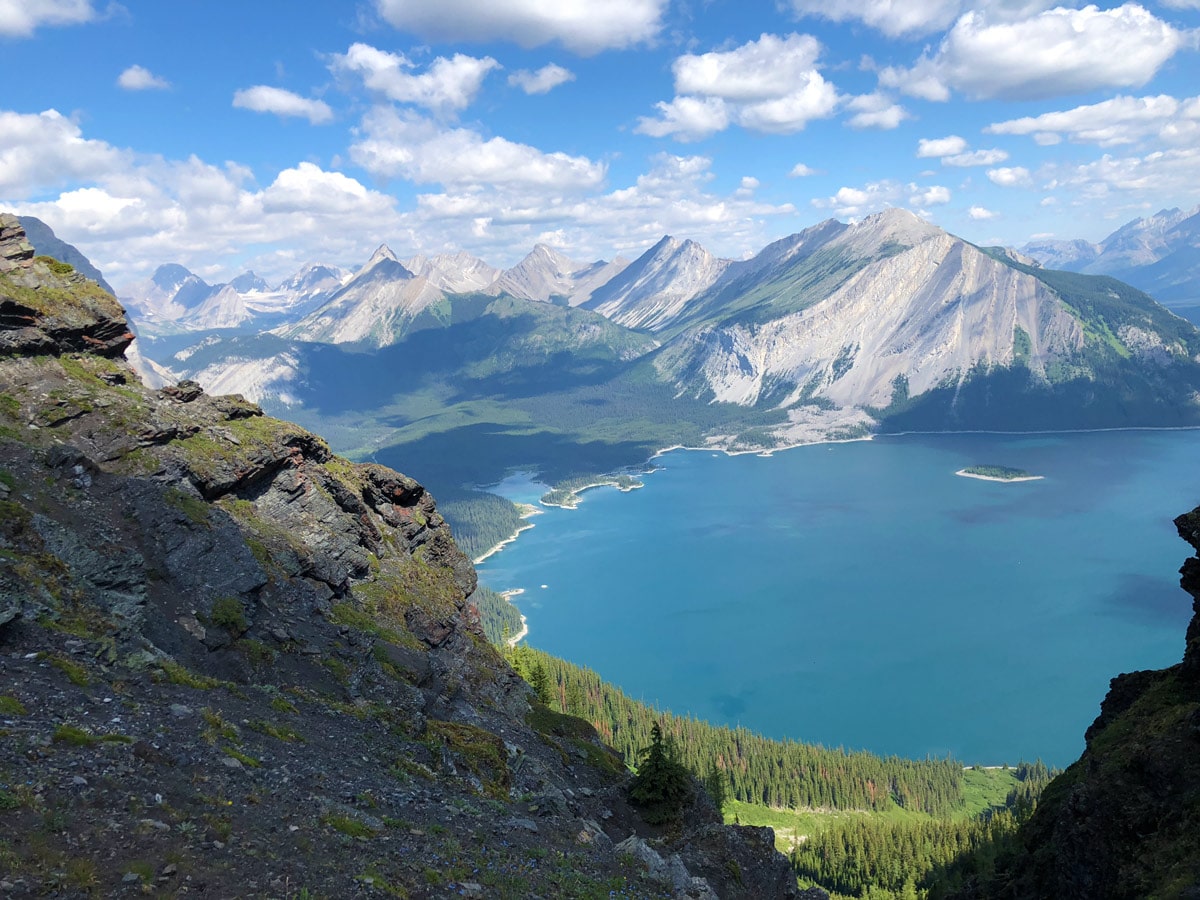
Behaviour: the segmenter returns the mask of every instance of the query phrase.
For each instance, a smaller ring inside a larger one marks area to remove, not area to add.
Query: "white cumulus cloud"
[[[974,220],[989,220],[994,218],[998,215],[993,211],[981,206],[975,205],[968,208],[968,216]]]
[[[136,64],[128,67],[120,74],[117,80],[118,87],[128,90],[140,90],[169,89],[170,83],[165,79],[156,75],[142,66]]]
[[[995,184],[1005,187],[1022,187],[1032,185],[1031,173],[1025,167],[1000,167],[986,171],[987,177]]]
[[[818,171],[801,162],[796,164],[788,173],[789,177],[807,177],[819,174]]]
[[[963,167],[994,165],[1007,159],[1008,152],[998,149],[968,150],[968,141],[957,135],[951,135],[944,138],[918,140],[917,158],[939,158],[944,166]]]
[[[47,26],[80,24],[95,20],[98,16],[90,0],[0,0],[0,35],[11,37],[29,37],[38,27]]]
[[[519,87],[527,94],[543,94],[562,84],[575,80],[575,74],[561,66],[551,63],[535,71],[519,70],[509,76],[508,83]]]
[[[234,107],[241,108],[256,112],[270,113],[283,117],[307,118],[311,124],[322,124],[331,121],[333,117],[333,111],[324,101],[305,98],[288,90],[266,85],[257,85],[235,92],[232,103]]]
[[[911,69],[889,68],[880,72],[880,83],[929,100],[945,101],[953,89],[973,98],[1034,99],[1073,94],[1104,88],[1141,86],[1186,42],[1183,34],[1136,3],[1126,3],[1115,9],[1102,10],[1093,5],[1078,9],[1057,7],[1017,21],[993,21],[985,12],[969,11],[960,17],[932,55],[926,53]]]
[[[655,104],[659,112],[659,118],[641,117],[635,131],[654,137],[673,136],[684,142],[700,140],[725,129],[730,121],[729,112],[725,101],[717,97],[698,98],[694,97],[677,97],[669,102],[661,101]]]
[[[420,74],[413,74],[416,65],[403,54],[384,51],[363,43],[354,43],[344,55],[335,55],[333,69],[358,74],[368,89],[379,93],[396,102],[409,103],[437,111],[457,111],[465,108],[474,100],[489,72],[501,66],[491,57],[478,58],[456,53],[452,58],[438,57]]]
[[[374,0],[379,16],[395,27],[432,41],[510,41],[527,48],[557,41],[576,53],[591,55],[604,50],[625,48],[653,40],[661,31],[668,0],[606,0],[602,4],[589,0],[490,0],[486,4],[473,0]]]
[[[548,190],[564,192],[595,188],[605,177],[605,165],[588,159],[559,152],[547,152],[499,137],[485,138],[477,132],[464,128],[445,128],[425,118],[387,108],[376,108],[363,118],[360,140],[351,147],[351,157],[374,175],[403,178],[419,183],[438,183],[463,187],[541,185]]]
[[[122,169],[129,155],[102,141],[84,138],[78,124],[52,109],[38,114],[24,114],[11,111],[0,111],[0,197],[19,198],[35,195],[47,189],[65,185],[71,180],[97,178]]]
[[[917,207],[924,207],[948,203],[951,199],[951,192],[946,186],[934,185],[923,188],[911,183],[909,187],[911,192],[910,203]]]
[[[1009,158],[1008,152],[997,148],[991,149],[982,149],[949,155],[941,159],[942,165],[958,167],[968,167],[994,165]]]
[[[957,135],[951,135],[944,138],[932,139],[920,139],[918,143],[917,158],[936,158],[963,153],[969,145],[965,139]]]
[[[790,34],[786,38],[764,33],[759,39],[730,50],[680,56],[673,64],[676,96],[671,102],[658,102],[659,118],[641,117],[635,131],[657,137],[673,135],[682,140],[698,140],[735,123],[749,129],[768,133],[785,134],[802,130],[809,121],[832,115],[840,101],[836,90],[816,69],[821,47],[817,40],[807,35]]]
[[[851,127],[860,129],[867,128],[878,128],[884,130],[894,129],[905,119],[910,118],[910,114],[900,105],[884,94],[876,92],[871,94],[858,96],[849,101],[848,107],[856,112],[846,123]]]
[[[992,134],[1030,135],[1040,144],[1047,145],[1059,142],[1064,136],[1074,142],[1109,147],[1136,143],[1147,138],[1173,145],[1193,144],[1200,140],[1200,96],[1182,100],[1166,95],[1139,97],[1119,96],[1094,104],[996,123],[988,126],[985,131]]]
[[[942,205],[950,202],[952,196],[949,188],[939,185],[922,186],[912,183],[905,184],[885,179],[875,182],[871,182],[860,188],[843,186],[833,196],[814,199],[811,204],[818,209],[830,210],[839,218],[857,219],[874,212],[893,207],[902,206],[919,211],[931,206]]]
[[[1149,205],[1158,207],[1177,205],[1180,197],[1194,195],[1196,183],[1200,183],[1200,147],[1188,146],[1139,155],[1120,157],[1106,154],[1099,159],[1086,164],[1060,167],[1050,185],[1051,189],[1067,189],[1075,194],[1078,202],[1095,201],[1124,203],[1124,208],[1135,209]]]
[[[813,16],[838,22],[847,21],[860,21],[892,37],[924,35],[945,29],[957,18],[961,8],[961,0],[926,0],[920,3],[909,0],[789,0],[788,5],[797,16]]]
[[[383,213],[391,206],[391,197],[369,190],[356,180],[340,172],[326,171],[313,163],[301,162],[295,167],[282,170],[271,185],[261,193],[263,211],[269,213],[292,212],[307,212],[317,216],[362,213],[372,207]]]

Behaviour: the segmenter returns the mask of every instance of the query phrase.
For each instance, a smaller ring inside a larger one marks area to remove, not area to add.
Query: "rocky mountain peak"
[[[945,234],[941,229],[909,210],[898,208],[888,208],[865,218],[860,222],[850,227],[847,236],[855,245],[874,243],[881,245],[891,243],[912,246],[930,238]]]
[[[0,214],[0,353],[23,356],[87,351],[108,357],[120,357],[133,338],[120,304],[94,282],[77,272],[68,264],[35,257],[33,248],[16,217]]]
[[[152,283],[165,292],[172,293],[178,289],[187,279],[197,277],[184,266],[173,263],[160,265],[151,276]]]
[[[0,272],[6,272],[16,268],[28,268],[32,263],[35,253],[33,246],[26,238],[26,233],[16,216],[0,212]]]
[[[265,292],[271,290],[267,282],[252,271],[249,270],[240,274],[229,282],[228,286],[239,293],[260,292]]]
[[[399,260],[387,244],[383,242],[374,252],[366,264],[366,268],[372,267],[383,261],[399,262]]]

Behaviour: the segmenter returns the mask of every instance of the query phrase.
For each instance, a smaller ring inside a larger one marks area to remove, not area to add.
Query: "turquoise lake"
[[[592,489],[576,510],[546,509],[519,539],[478,566],[482,582],[497,590],[525,589],[515,601],[527,617],[532,645],[597,671],[629,694],[673,712],[807,742],[913,757],[952,755],[966,763],[998,764],[1038,758],[1061,767],[1076,759],[1112,675],[1178,663],[1192,606],[1176,575],[1190,549],[1177,535],[1170,520],[1200,503],[1200,430],[1021,435],[914,435],[796,448],[765,457],[679,450],[664,454],[641,490]],[[954,476],[955,470],[974,464],[1005,465],[1045,476],[1043,480],[1005,484]],[[535,502],[542,489],[527,477],[513,477],[493,489],[515,500]]]

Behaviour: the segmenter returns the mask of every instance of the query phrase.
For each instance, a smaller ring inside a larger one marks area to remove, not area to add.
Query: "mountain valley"
[[[7,578],[29,597],[4,611],[4,639],[35,651],[5,662],[24,686],[3,697],[6,730],[42,748],[34,793],[0,784],[0,798],[27,829],[40,817],[49,840],[1,847],[14,873],[5,890],[30,892],[37,885],[167,884],[176,878],[248,886],[266,896],[300,896],[299,882],[345,896],[349,877],[358,891],[523,896],[532,883],[566,897],[619,885],[631,896],[667,891],[677,896],[787,896],[792,890],[754,828],[719,836],[710,810],[688,812],[691,832],[621,844],[643,861],[638,869],[608,855],[612,828],[639,828],[586,731],[555,716],[580,711],[612,742],[618,724],[581,699],[597,697],[596,681],[549,657],[509,656],[536,696],[480,641],[472,574],[420,485],[376,467],[350,467],[296,427],[264,419],[250,402],[210,396],[190,381],[156,391],[139,386],[120,358],[132,337],[113,305],[39,309],[33,294],[92,297],[16,236],[7,286],[4,461],[8,555]],[[984,419],[1001,407],[981,384],[1040,397],[1049,416],[1061,414],[1073,383],[1091,382],[1092,414],[1104,420],[1107,387],[1126,390],[1123,416],[1157,421],[1167,413],[1144,404],[1151,386],[1170,404],[1193,384],[1194,332],[1122,284],[1044,271],[1010,252],[973,248],[903,214],[882,215],[863,228],[829,223],[775,245],[747,264],[707,260],[697,247],[665,240],[608,293],[561,292],[538,299],[484,290],[436,298],[428,286],[437,264],[404,266],[385,248],[309,313],[276,298],[276,335],[200,327],[135,342],[179,347],[167,361],[249,386],[262,401],[320,422],[365,457],[416,451],[437,477],[460,489],[508,466],[530,459],[563,476],[628,467],[674,436],[718,446],[771,447],[808,414],[819,436],[877,428],[941,390],[955,392],[938,415],[958,417],[976,389]],[[967,842],[985,861],[966,871],[928,856],[887,888],[905,896],[927,877],[932,895],[989,896],[1010,877],[993,860],[1007,853],[1042,784],[1018,782],[976,825],[848,826],[812,825],[832,841],[868,841],[836,879],[816,856],[792,858],[811,885],[883,885],[871,867],[900,840]],[[873,348],[917,342],[928,365],[953,374],[928,391],[893,376],[888,405],[839,406],[887,382],[858,351],[798,369],[797,357],[759,351],[809,333],[812,346],[832,347],[845,336],[835,328],[820,339],[817,313],[892,306],[910,304],[874,332],[863,317],[847,328]],[[131,570],[103,574],[70,530],[90,527],[136,480],[139,514],[165,527],[160,549],[106,525],[113,554],[125,539],[166,577],[162,587]],[[55,810],[78,809],[76,795],[51,787],[80,766],[95,774],[73,782],[81,799],[105,809],[120,789],[164,797],[148,809],[133,801],[124,852],[142,858],[102,865],[67,850],[74,845],[107,846],[112,834],[83,816],[83,832],[44,824]],[[349,285],[394,317],[348,341],[298,339],[287,330],[318,325],[322,309]],[[318,507],[329,500],[356,508],[355,492],[385,525],[405,532],[396,557]],[[361,743],[383,726],[391,737],[327,788],[306,781],[314,761]],[[213,290],[168,270],[196,310],[223,294],[270,294],[249,276]],[[558,774],[552,757],[526,741],[537,734],[549,747],[574,745],[595,774]],[[194,587],[201,545],[225,557],[223,582]],[[329,290],[336,271],[312,267],[276,293]],[[377,846],[379,853],[313,854],[313,834]],[[89,498],[72,516],[32,476],[45,465],[58,474],[45,484]],[[485,822],[509,814],[519,838],[492,852]],[[375,600],[378,579],[391,579],[414,606],[402,612]],[[106,729],[88,721],[86,710],[116,696],[122,712]],[[150,627],[164,588],[191,602]],[[1108,897],[1095,860],[1076,860],[1071,871]],[[590,308],[609,301],[647,327],[634,331]],[[925,290],[893,297],[870,283],[908,277]],[[788,825],[744,800],[731,807],[748,821]],[[389,755],[406,774],[399,791],[377,779]],[[678,258],[704,261],[708,272],[680,285]],[[959,293],[948,312],[933,303],[940,276]],[[484,751],[497,727],[506,735],[507,765]],[[400,478],[393,512],[376,496],[387,478]],[[537,667],[552,672],[559,700],[539,694]],[[138,711],[169,709],[176,728],[164,729]],[[693,755],[691,724],[667,720]],[[287,836],[263,840],[270,822],[291,822]],[[379,373],[401,374],[414,389],[401,393]],[[628,303],[644,284],[663,302]],[[510,717],[523,708],[537,713],[533,730]],[[390,841],[414,856],[401,865],[385,849]],[[332,660],[322,671],[292,644]],[[986,328],[997,321],[1013,335],[1007,345]],[[210,787],[194,796],[175,771]],[[213,861],[234,840],[245,856]],[[548,846],[563,865],[538,870]],[[279,530],[264,525],[279,516],[301,517]],[[159,309],[187,306],[166,290]],[[1106,724],[1129,703],[1105,704]],[[515,783],[534,777],[515,807]],[[793,752],[770,742],[758,754]],[[1186,853],[1169,877],[1189,871]],[[318,534],[309,514],[335,530]]]

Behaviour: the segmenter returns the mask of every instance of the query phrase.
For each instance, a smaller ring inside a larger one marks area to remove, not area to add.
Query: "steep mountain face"
[[[404,341],[409,356],[433,355],[441,378],[462,388],[438,394],[452,402],[490,402],[512,388],[516,369],[524,396],[545,395],[598,379],[617,379],[609,394],[624,397],[610,409],[625,409],[636,395],[708,404],[705,438],[730,447],[760,446],[858,434],[879,426],[898,429],[1106,427],[1120,425],[1182,425],[1200,423],[1200,332],[1118,280],[1048,270],[1015,250],[976,247],[903,210],[891,209],[849,226],[831,219],[775,242],[751,259],[733,262],[714,258],[696,243],[666,237],[631,265],[622,261],[584,266],[543,245],[502,274],[467,254],[413,258],[410,270],[384,245],[362,269],[331,292],[311,295],[315,308],[298,320],[296,305],[262,341],[201,342],[198,355],[174,342],[157,361],[175,372],[264,400],[311,408],[329,377],[313,367],[314,345],[345,344],[377,351]],[[159,271],[160,290],[193,303],[185,315],[238,335],[262,330],[261,302],[276,294],[212,289],[197,306],[194,276],[175,266]],[[1112,246],[1139,247],[1187,230],[1196,218],[1181,213],[1152,226],[1125,230]],[[566,380],[561,363],[569,352],[601,366],[575,366]],[[736,409],[779,412],[768,424]],[[549,315],[544,309],[574,308],[578,316]],[[446,371],[448,359],[462,360],[462,370]],[[467,351],[446,348],[451,336]],[[561,397],[545,407],[565,410]],[[552,361],[539,380],[534,369]],[[482,362],[483,346],[496,358]]]
[[[1031,820],[1019,831],[1016,849],[1000,857],[995,874],[980,876],[960,897],[1023,900],[1048,897],[1129,898],[1188,898],[1200,896],[1200,845],[1195,838],[1200,825],[1200,510],[1200,506],[1174,520],[1179,535],[1199,553],[1188,558],[1181,569],[1181,586],[1193,599],[1194,614],[1187,630],[1183,661],[1170,669],[1127,673],[1113,679],[1099,716],[1086,733],[1087,746],[1081,758],[1047,787]]]
[[[37,253],[44,254],[71,265],[79,272],[97,283],[108,293],[115,293],[101,273],[77,248],[57,237],[51,228],[39,219],[31,216],[18,216],[17,219]]]
[[[1009,367],[1020,361],[1041,378],[1053,362],[1075,355],[1085,344],[1085,327],[1043,282],[901,210],[889,210],[851,227],[833,228],[764,250],[764,256],[736,269],[691,306],[713,309],[716,320],[679,335],[655,361],[660,371],[694,393],[743,404],[766,402],[787,405],[813,398],[845,407],[887,407],[892,400],[897,378],[904,379],[913,396],[966,378],[977,365]]]
[[[1026,245],[1022,250],[1046,266],[1084,273],[1109,275],[1146,291],[1162,302],[1172,306],[1194,306],[1200,303],[1200,206],[1189,210],[1172,209],[1162,210],[1153,216],[1131,220],[1097,244],[1080,241],[1042,241]]]
[[[331,293],[351,274],[340,268],[321,264],[306,264],[295,274],[280,284],[278,288],[279,292],[306,295],[312,295],[322,293]]]
[[[492,293],[506,293],[514,297],[577,306],[585,303],[597,289],[615,277],[629,263],[620,259],[610,262],[600,261],[587,265],[579,263],[543,244],[538,244],[520,263],[502,273],[491,288]]]
[[[687,302],[712,285],[729,266],[730,261],[716,258],[693,240],[682,241],[666,236],[657,244],[593,293],[584,305],[627,327],[659,331],[678,317]]]
[[[588,723],[543,708],[482,636],[474,604],[475,574],[426,491],[415,481],[379,465],[351,465],[302,428],[269,418],[243,398],[211,396],[189,381],[155,391],[139,383],[121,354],[133,338],[115,299],[61,264],[38,263],[14,219],[0,216],[0,769],[1,889],[6,896],[195,892],[221,896],[476,896],[797,897],[793,876],[767,829],[725,828],[699,794],[678,831],[660,835],[625,800],[629,775]]]
[[[296,324],[282,327],[280,333],[287,338],[336,344],[345,343],[361,343],[378,347],[392,343],[404,334],[420,314],[446,296],[426,278],[416,276],[403,265],[386,245],[381,245],[366,264],[329,297],[326,302]]]
[[[270,287],[264,280],[252,271],[248,271],[237,276],[228,283],[228,286],[238,293],[260,293],[269,291]]]
[[[419,255],[404,261],[405,267],[415,275],[426,278],[434,287],[447,293],[467,293],[484,290],[493,284],[501,275],[502,271],[465,252],[430,257]]]

